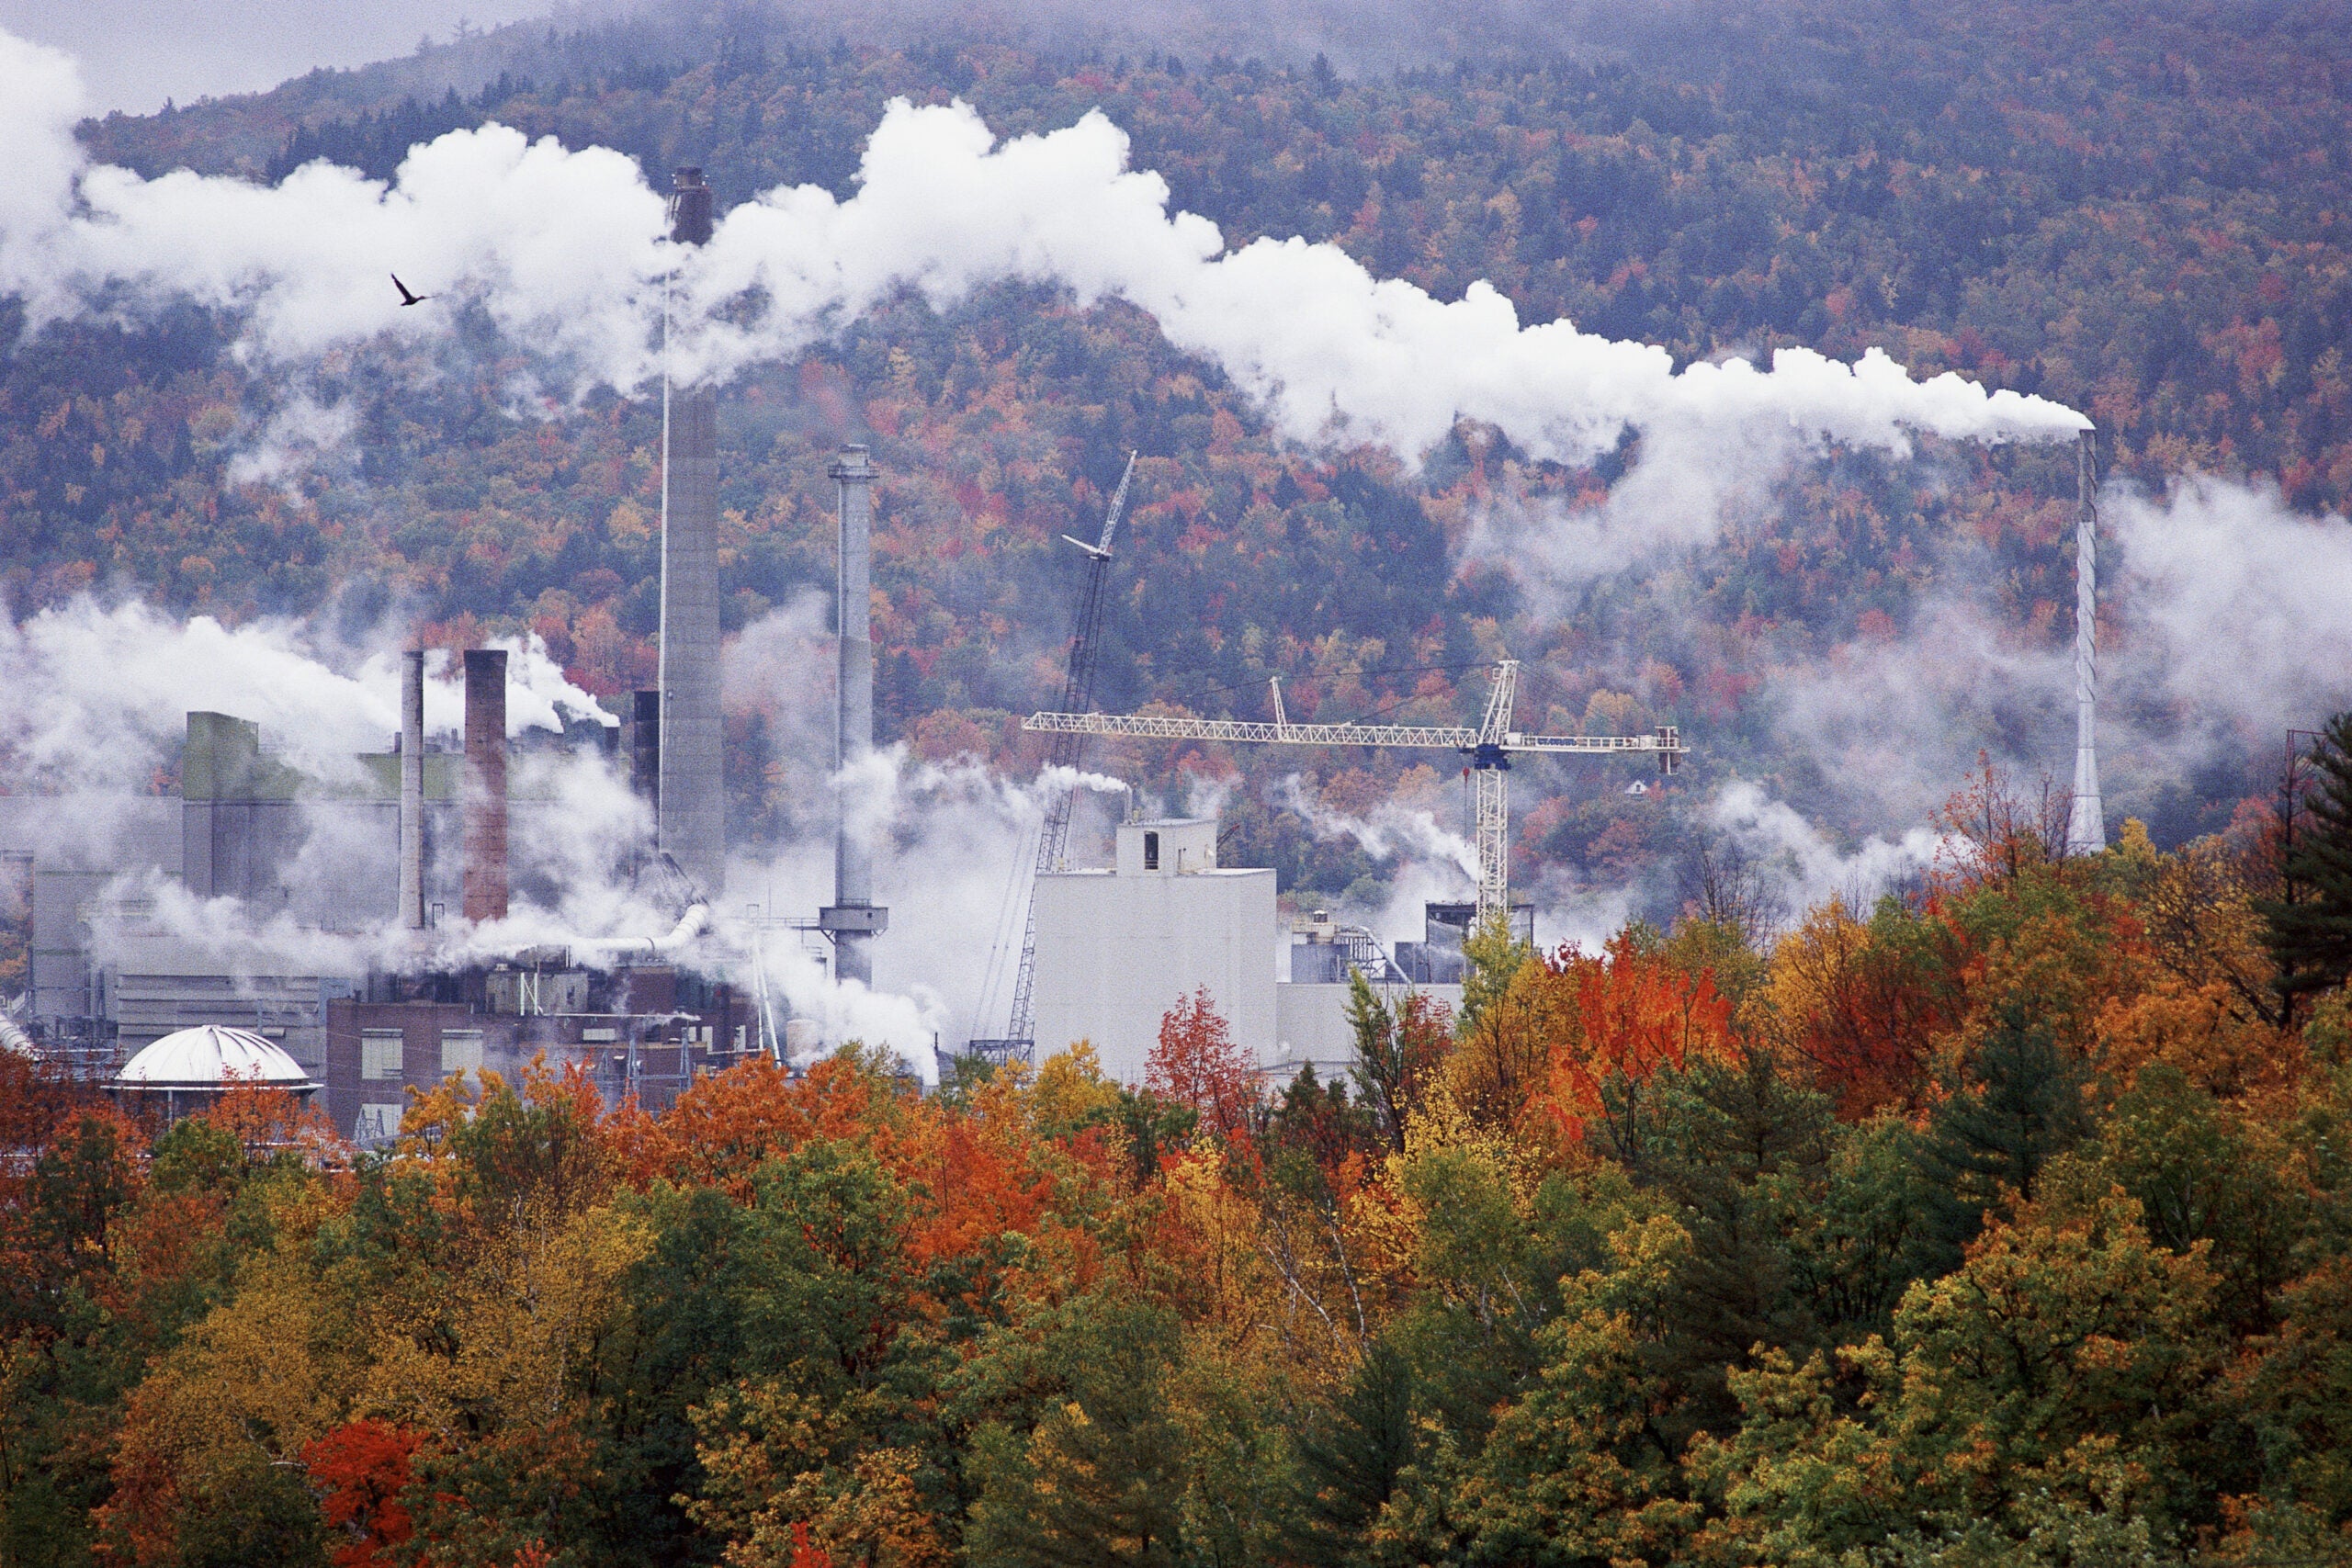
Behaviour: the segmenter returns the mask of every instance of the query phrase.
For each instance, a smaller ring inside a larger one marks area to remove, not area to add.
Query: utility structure
[[[1362,724],[1293,724],[1286,718],[1278,677],[1272,682],[1272,723],[1136,715],[1110,716],[1072,712],[1037,713],[1023,723],[1025,731],[1169,740],[1203,740],[1327,747],[1392,747],[1455,750],[1467,758],[1476,800],[1474,840],[1478,867],[1476,918],[1481,924],[1495,917],[1509,918],[1509,774],[1512,757],[1526,754],[1603,755],[1648,754],[1657,756],[1663,772],[1671,774],[1686,752],[1675,726],[1658,727],[1651,735],[1628,737],[1530,735],[1511,729],[1519,661],[1498,660],[1481,723],[1476,728]]]
[[[656,844],[695,883],[697,898],[714,899],[721,893],[725,859],[719,669],[720,623],[718,564],[716,391],[707,386],[673,389],[665,355],[663,396],[663,478],[662,520],[658,784],[655,795]],[[673,243],[697,246],[707,243],[713,234],[712,193],[696,167],[678,168],[669,206]]]
[[[836,977],[872,985],[871,940],[888,928],[888,909],[872,904],[872,847],[854,829],[854,773],[871,753],[873,730],[873,665],[870,636],[871,485],[879,473],[864,445],[845,444],[829,471],[837,487],[837,711],[835,763],[836,820],[836,880],[834,903],[820,909],[817,928],[834,942]]]
[[[2077,746],[2065,850],[2071,854],[2098,853],[2106,848],[2095,738],[2098,674],[2096,622],[2097,484],[2096,432],[2085,429],[2080,435],[2077,449],[2077,477],[2075,692],[2077,713]]]
[[[1075,783],[1051,794],[1041,827],[1034,863],[1007,1032],[1002,1039],[972,1041],[972,1048],[982,1056],[999,1061],[1026,1057],[1034,1042],[1035,953],[1037,931],[1036,877],[1065,870],[1069,829],[1077,792]],[[1062,537],[1088,557],[1085,581],[1076,619],[1061,705],[1063,713],[1082,714],[1091,709],[1106,575],[1117,526],[1122,517],[1137,456],[1132,449],[1112,497],[1097,542],[1091,545],[1066,534]],[[1046,770],[1075,768],[1082,757],[1087,734],[1077,730],[1053,731],[1046,761]]]

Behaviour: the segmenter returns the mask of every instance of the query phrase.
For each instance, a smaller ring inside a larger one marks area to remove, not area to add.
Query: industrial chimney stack
[[[2097,686],[2096,588],[2097,480],[2096,432],[2084,431],[2078,444],[2078,479],[2075,667],[2077,716],[2077,746],[2066,847],[2069,854],[2099,853],[2106,846],[2095,739]]]
[[[709,898],[720,893],[725,858],[718,666],[720,630],[718,572],[718,519],[715,392],[707,387],[673,391],[665,373],[659,696],[659,775],[656,794],[657,843]],[[712,195],[698,168],[677,169],[670,207],[673,242],[697,246],[707,243],[713,231]]]
[[[424,845],[424,690],[425,654],[421,649],[404,653],[402,662],[400,776],[400,854],[399,916],[402,928],[413,931],[423,931],[427,923],[423,882]]]
[[[872,904],[872,850],[851,831],[853,803],[849,774],[872,751],[873,667],[870,637],[870,560],[871,483],[878,474],[865,446],[845,445],[829,472],[837,484],[838,560],[837,627],[838,654],[836,773],[838,777],[835,903],[820,911],[820,926],[836,943],[836,976],[872,984],[871,938],[887,929],[888,910]]]
[[[508,913],[506,698],[507,653],[497,649],[469,649],[464,653],[465,716],[461,813],[464,858],[462,908],[466,919],[476,922],[503,919]]]

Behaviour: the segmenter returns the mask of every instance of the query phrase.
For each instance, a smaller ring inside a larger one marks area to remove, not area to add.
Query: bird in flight
[[[413,292],[394,275],[390,276],[401,297],[401,303],[402,308],[413,306],[432,298],[432,295],[420,295]]]

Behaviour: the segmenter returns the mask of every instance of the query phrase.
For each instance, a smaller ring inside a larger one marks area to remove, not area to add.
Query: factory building
[[[610,1109],[633,1098],[649,1111],[664,1111],[699,1074],[724,1069],[764,1049],[756,1009],[743,994],[648,953],[601,970],[576,964],[565,948],[526,950],[510,962],[449,976],[374,977],[363,994],[333,999],[325,1008],[324,1109],[340,1133],[364,1145],[380,1143],[396,1134],[412,1089],[425,1090],[461,1072],[475,1085],[485,1070],[516,1082],[537,1056],[582,1070]]]
[[[403,728],[388,752],[357,756],[317,777],[269,750],[258,725],[232,714],[188,713],[176,796],[10,797],[0,801],[0,852],[15,862],[29,897],[29,1026],[42,1055],[77,1077],[143,1092],[121,1076],[163,1041],[261,1042],[294,1068],[342,1134],[368,1140],[396,1129],[407,1088],[439,1084],[447,1070],[519,1074],[537,1054],[583,1069],[609,1100],[666,1104],[694,1077],[768,1043],[749,999],[676,965],[660,941],[602,944],[598,967],[549,949],[455,973],[333,973],[334,934],[503,919],[514,876],[508,848],[560,828],[557,802],[509,785],[504,653],[468,651],[463,750],[443,750],[422,731],[423,656],[404,660]],[[312,954],[311,966],[229,956],[198,927],[166,921],[158,908],[174,884],[196,899],[237,899],[245,920],[283,921],[288,953]],[[617,730],[594,724],[529,743],[615,753]],[[675,880],[663,863],[639,856],[639,869]],[[172,1105],[198,1091],[172,1079]]]
[[[1458,1007],[1461,996],[1458,939],[1451,979],[1414,984],[1368,934],[1317,914],[1294,925],[1287,981],[1275,972],[1280,928],[1272,870],[1219,866],[1215,820],[1178,818],[1124,822],[1115,829],[1114,863],[1106,868],[1040,874],[1036,886],[1035,1043],[1047,1055],[1082,1039],[1093,1046],[1107,1075],[1132,1085],[1143,1082],[1163,1014],[1202,987],[1263,1076],[1285,1080],[1311,1062],[1320,1077],[1344,1077],[1355,1063],[1354,1037],[1346,1017],[1351,970],[1395,995],[1410,985],[1433,999]]]

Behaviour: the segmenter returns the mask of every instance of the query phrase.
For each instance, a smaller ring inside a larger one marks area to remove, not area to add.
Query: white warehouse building
[[[1143,1082],[1163,1014],[1202,987],[1262,1074],[1285,1080],[1310,1060],[1320,1077],[1344,1077],[1353,1063],[1353,1036],[1344,1015],[1350,991],[1342,968],[1315,980],[1283,981],[1276,973],[1280,930],[1273,870],[1217,865],[1217,824],[1212,819],[1171,818],[1119,823],[1112,867],[1040,874],[1035,888],[1036,942],[1034,1039],[1040,1057],[1083,1040],[1092,1044],[1107,1075],[1132,1085]],[[1459,985],[1423,985],[1422,994],[1458,1007]],[[1401,990],[1401,976],[1384,958],[1374,980]],[[1329,922],[1302,924],[1308,942],[1331,940]]]

